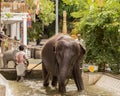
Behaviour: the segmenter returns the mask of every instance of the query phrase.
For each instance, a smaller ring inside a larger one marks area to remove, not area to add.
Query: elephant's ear
[[[81,56],[85,54],[86,52],[86,48],[85,50],[81,44],[79,44],[80,48],[80,54]]]

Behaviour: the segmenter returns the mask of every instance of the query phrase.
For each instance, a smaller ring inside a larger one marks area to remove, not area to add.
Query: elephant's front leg
[[[55,87],[57,86],[57,79],[58,81],[57,76],[53,76],[52,79],[52,86]]]
[[[44,63],[42,66],[43,77],[44,81],[43,86],[47,87],[49,84],[49,74],[45,67]]]
[[[74,66],[73,71],[73,77],[75,82],[78,89],[78,91],[80,91],[84,90],[84,86],[82,76],[82,71],[80,71],[79,63],[76,63],[78,64]],[[81,73],[80,74],[80,72],[81,72]]]

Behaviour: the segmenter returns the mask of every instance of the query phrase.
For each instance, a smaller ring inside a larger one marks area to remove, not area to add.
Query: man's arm
[[[27,65],[28,67],[29,63],[28,59],[25,53],[24,57],[26,66]]]

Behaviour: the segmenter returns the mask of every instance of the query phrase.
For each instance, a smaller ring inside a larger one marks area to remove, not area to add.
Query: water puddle
[[[58,88],[54,88],[51,86],[48,88],[44,88],[42,84],[43,84],[43,81],[41,80],[26,80],[22,82],[10,81],[9,82],[10,87],[13,93],[13,96],[60,96],[62,95],[58,94]],[[76,86],[73,81],[74,80],[70,80],[68,85],[66,87],[66,91],[67,91],[65,95],[63,96],[114,96],[113,94],[102,89],[101,89],[94,85],[90,86],[85,86],[85,91],[81,92],[78,92]]]

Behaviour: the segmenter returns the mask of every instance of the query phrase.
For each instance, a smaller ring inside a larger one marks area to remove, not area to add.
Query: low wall
[[[103,74],[99,72],[95,72],[93,73],[89,72],[85,72],[84,74],[84,71],[82,75],[83,79],[85,85],[90,85],[94,84],[100,79]]]
[[[0,73],[8,80],[16,80],[17,74],[16,75],[16,70],[14,69],[0,69]],[[37,69],[39,70],[34,70],[30,72],[29,71],[31,70],[26,70],[28,71],[25,78],[30,79],[41,79],[42,77],[42,70]]]
[[[11,91],[9,87],[8,81],[0,74],[0,96],[13,96]]]

